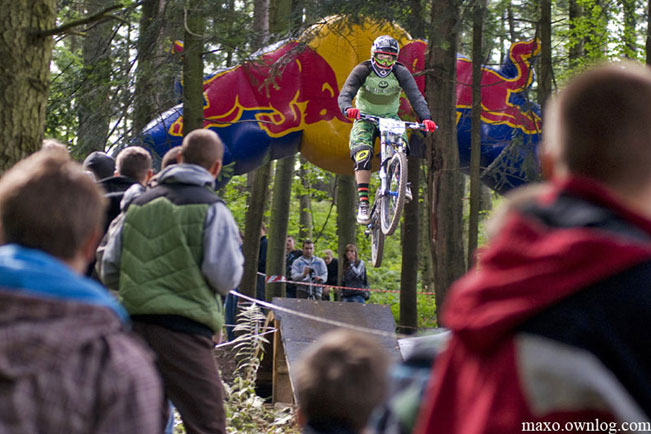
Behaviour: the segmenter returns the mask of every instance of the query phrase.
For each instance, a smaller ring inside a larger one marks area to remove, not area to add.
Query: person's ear
[[[96,250],[100,241],[102,234],[101,230],[97,227],[82,244],[80,248],[80,251],[84,260],[90,263],[95,257]]]
[[[222,168],[222,161],[220,160],[218,160],[210,167],[209,171],[213,176],[215,179],[218,176]]]
[[[146,184],[150,181],[154,174],[154,173],[153,169],[149,169],[147,173],[146,178],[144,184]]]

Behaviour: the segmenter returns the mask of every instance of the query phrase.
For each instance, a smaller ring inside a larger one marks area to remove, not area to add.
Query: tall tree
[[[250,193],[245,220],[245,227],[243,243],[244,267],[243,275],[239,290],[244,294],[252,297],[256,297],[256,291],[260,238],[260,229],[263,221],[265,206],[268,200],[269,186],[271,175],[272,166],[269,161],[254,172],[254,176],[251,194]]]
[[[480,193],[480,179],[481,125],[482,106],[481,101],[481,68],[484,61],[482,54],[483,50],[483,36],[484,18],[486,7],[486,0],[475,0],[473,8],[472,81],[472,105],[471,136],[470,181],[470,192],[469,209],[467,263],[469,268],[473,262],[473,256],[478,244]]]
[[[569,0],[569,28],[571,37],[569,38],[570,42],[568,51],[570,68],[573,68],[577,66],[584,55],[584,37],[578,37],[579,33],[577,23],[583,18],[583,8],[579,0]]]
[[[85,33],[82,50],[83,67],[82,72],[82,85],[78,93],[78,113],[79,123],[77,135],[78,141],[74,152],[82,157],[93,151],[105,149],[108,137],[111,112],[106,108],[110,106],[112,61],[111,50],[111,45],[113,33],[113,22],[109,20],[91,24]],[[93,15],[101,11],[105,5],[92,0],[85,0],[85,7],[87,14]]]
[[[432,227],[430,247],[435,264],[435,278],[437,309],[437,315],[446,293],[452,282],[465,273],[465,259],[463,243],[462,211],[463,177],[459,170],[459,159],[456,135],[456,65],[457,49],[460,21],[460,0],[432,0],[431,7],[432,11],[430,33],[426,62],[426,94],[431,112],[437,114],[439,130],[428,138],[429,144],[429,166],[428,178],[431,213],[430,223]]]
[[[245,227],[243,245],[243,252],[245,260],[244,267],[244,271],[240,288],[241,292],[252,297],[256,296],[257,273],[260,242],[260,231],[268,198],[268,187],[272,169],[271,162],[267,161],[266,163],[249,175],[249,179],[253,178],[251,193],[249,197],[245,221]],[[270,23],[265,23],[264,19],[259,17],[269,16],[268,10],[260,9],[256,7],[269,7],[261,2],[256,2],[254,12],[255,22],[263,27],[260,29],[256,29],[256,33],[263,33],[265,28],[269,29]]]
[[[310,192],[311,188],[309,176],[308,162],[301,155],[300,160],[299,176],[302,187],[299,199],[300,203],[299,224],[299,240],[311,239],[313,231],[313,224]]]
[[[551,0],[539,0],[539,30],[541,45],[541,52],[538,64],[538,99],[543,109],[552,91],[552,54],[551,50],[552,42],[552,4]]]
[[[647,29],[645,49],[646,49],[646,64],[651,66],[651,1],[648,1],[647,6]]]
[[[412,157],[408,161],[408,180],[411,184],[411,188],[413,199],[405,205],[402,232],[402,259],[400,285],[400,306],[399,327],[401,332],[410,334],[415,332],[418,326],[417,303],[417,291],[419,256],[419,249],[413,247],[419,245],[420,233],[420,205],[420,160]]]
[[[637,21],[636,4],[636,0],[619,0],[623,11],[624,21],[623,36],[622,34],[624,57],[631,59],[636,59],[637,46],[636,41],[637,34],[636,27]]]
[[[185,12],[186,19],[185,24],[183,66],[183,133],[186,135],[193,130],[203,128],[203,114],[204,108],[203,85],[203,61],[204,39],[202,35],[205,31],[205,23],[201,7],[201,2],[193,2],[187,1]]]
[[[336,192],[335,196],[337,208],[337,227],[338,249],[338,258],[339,264],[337,281],[341,285],[343,273],[343,266],[345,258],[345,248],[346,244],[355,243],[357,226],[355,216],[356,190],[356,183],[353,175],[337,175],[336,180]]]
[[[0,81],[0,166],[0,172],[7,170],[17,162],[40,148],[44,130],[49,82],[49,65],[52,55],[53,39],[48,31],[54,28],[56,17],[56,0],[0,0],[0,42]]]
[[[164,0],[143,0],[142,4],[141,17],[139,22],[138,55],[135,89],[133,100],[133,130],[137,132],[142,131],[150,120],[157,114],[175,105],[174,82],[179,72],[177,68],[178,58],[170,52],[172,40],[184,38],[183,14],[178,1]]]
[[[294,172],[294,166],[296,159],[294,155],[277,161],[276,167],[270,216],[269,233],[267,252],[266,274],[280,276],[285,274],[285,244],[288,232],[289,220],[289,212],[291,200],[291,188]],[[285,297],[285,283],[267,283],[265,296],[267,301],[271,301],[272,297]]]

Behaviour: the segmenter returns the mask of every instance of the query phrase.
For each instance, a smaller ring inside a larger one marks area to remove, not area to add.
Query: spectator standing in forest
[[[151,154],[145,149],[138,146],[129,146],[120,151],[115,161],[116,169],[115,173],[111,176],[98,181],[99,185],[106,191],[106,196],[109,201],[105,226],[106,231],[112,220],[121,212],[121,203],[126,191],[133,185],[140,185],[140,192],[144,191],[144,187],[153,175]]]
[[[347,244],[345,248],[345,260],[343,268],[342,286],[349,288],[360,288],[360,290],[350,289],[342,289],[341,296],[343,302],[353,302],[364,303],[369,298],[368,283],[364,260],[359,259],[356,244]]]
[[[98,181],[113,176],[115,171],[115,159],[104,152],[100,151],[93,151],[85,159],[83,163],[83,168],[92,173],[96,181]]]
[[[292,267],[293,263],[296,259],[302,255],[302,251],[295,248],[295,242],[294,238],[289,234],[286,239],[286,247],[285,251],[286,257],[286,275],[287,279],[292,280]],[[289,298],[296,298],[296,285],[288,283],[286,285],[286,296]]]
[[[313,284],[318,283],[325,283],[328,274],[325,262],[320,258],[314,255],[314,242],[306,239],[303,243],[302,255],[293,262],[292,269],[292,280],[297,281],[304,282]],[[315,285],[297,285],[297,298],[307,298],[319,300],[322,299],[323,287]]]
[[[452,331],[452,338],[436,362],[415,433],[475,434],[533,431],[552,422],[563,428],[576,422],[591,423],[595,431],[618,432],[624,424],[651,420],[651,349],[647,322],[651,316],[651,115],[651,71],[640,64],[623,62],[591,69],[575,78],[546,106],[541,163],[549,182],[515,192],[495,220],[492,239],[481,257],[481,264],[453,285],[443,306],[442,323]]]
[[[338,259],[334,257],[333,251],[329,249],[323,250],[324,260],[326,264],[328,273],[328,277],[326,281],[326,285],[336,286],[338,277]],[[330,300],[330,288],[324,288],[323,300]]]
[[[121,224],[110,236],[102,261],[102,281],[111,288],[119,288],[119,294],[134,323],[134,330],[144,338],[158,356],[157,365],[162,376],[166,394],[180,413],[187,433],[225,433],[225,419],[222,384],[213,354],[213,335],[219,336],[223,327],[222,296],[238,285],[243,271],[243,259],[237,225],[225,204],[214,192],[214,182],[221,169],[224,147],[216,132],[200,128],[191,132],[183,139],[180,163],[169,167],[160,174],[157,186],[148,190],[131,203]]]
[[[297,421],[304,434],[361,434],[373,411],[383,400],[387,391],[389,358],[386,352],[373,337],[345,329],[338,329],[321,336],[304,351],[296,365],[296,388],[298,399]]]
[[[163,403],[162,389],[151,352],[130,334],[127,314],[117,301],[99,284],[82,276],[101,233],[105,207],[101,190],[79,165],[60,152],[40,151],[19,163],[3,175],[0,185],[0,307],[0,432],[31,434],[65,433],[128,434],[134,433],[157,434],[162,431],[161,407]]]

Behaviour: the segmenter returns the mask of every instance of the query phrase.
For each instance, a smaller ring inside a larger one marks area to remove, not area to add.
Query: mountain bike
[[[381,163],[379,173],[380,185],[376,192],[371,212],[371,221],[365,231],[366,236],[371,236],[372,263],[374,267],[380,267],[382,261],[384,238],[393,234],[397,227],[405,204],[407,185],[407,154],[408,144],[404,138],[407,128],[425,130],[425,126],[420,123],[403,121],[364,114],[360,114],[360,119],[368,120],[377,124],[380,132],[380,159]]]

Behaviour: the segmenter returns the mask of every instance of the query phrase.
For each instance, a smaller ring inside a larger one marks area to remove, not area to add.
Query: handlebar
[[[411,122],[407,121],[403,121],[396,119],[391,119],[393,120],[401,122],[405,125],[406,128],[415,129],[419,129],[425,131],[427,130],[423,123]],[[360,113],[360,119],[368,120],[379,124],[380,119],[384,119],[379,116],[371,115],[363,113]]]

